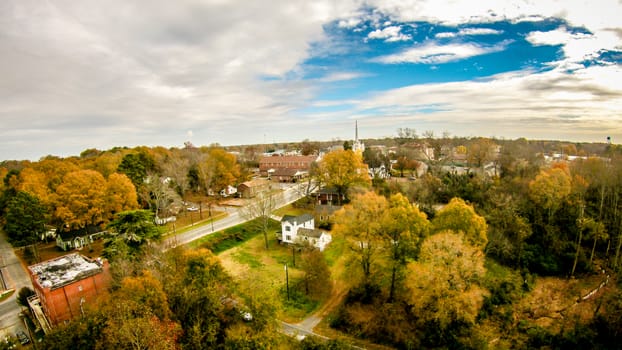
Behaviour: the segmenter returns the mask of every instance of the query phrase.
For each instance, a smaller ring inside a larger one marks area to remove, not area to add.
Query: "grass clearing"
[[[344,253],[347,249],[347,243],[345,237],[332,235],[332,240],[330,244],[325,248],[324,254],[326,261],[329,267],[333,267],[338,260],[343,257]]]
[[[296,253],[297,266],[294,266],[294,257],[290,246],[278,244],[274,235],[270,235],[268,251],[265,248],[263,236],[260,234],[227,250],[221,251],[218,255],[224,268],[241,284],[248,287],[255,285],[261,280],[261,292],[271,296],[277,306],[279,319],[289,322],[299,322],[318,308],[324,300],[312,300],[302,293],[298,285],[303,275],[298,261],[299,253]],[[290,297],[288,302],[287,295],[285,263],[288,267],[287,271],[289,280]]]
[[[196,248],[206,248],[217,254],[235,247],[259,235],[264,236],[256,228],[256,222],[247,222],[203,237],[188,244],[187,247],[191,249]],[[276,230],[280,229],[280,224],[274,220],[270,220],[268,236],[274,238]]]
[[[291,204],[285,206],[274,211],[274,215],[280,216],[289,215],[296,216],[304,214],[309,212],[310,211],[300,208],[296,208]]]
[[[256,256],[248,252],[244,251],[239,251],[232,255],[232,256],[238,263],[247,265],[251,268],[260,268],[264,266],[264,264],[258,260]]]

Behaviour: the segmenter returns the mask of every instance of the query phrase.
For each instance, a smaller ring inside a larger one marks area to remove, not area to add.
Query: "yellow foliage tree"
[[[396,284],[401,281],[401,272],[409,256],[415,256],[419,246],[423,240],[427,235],[429,228],[429,222],[425,213],[421,212],[415,205],[411,204],[404,195],[398,193],[390,197],[388,203],[388,208],[384,211],[384,215],[382,219],[382,229],[381,233],[385,241],[391,266],[391,280],[389,294],[389,301],[392,302],[395,296]]]
[[[321,181],[327,185],[336,189],[339,195],[339,202],[340,206],[342,197],[347,197],[349,188],[357,185],[367,187],[371,184],[367,166],[363,161],[361,154],[348,150],[338,150],[326,154],[319,164],[320,171],[319,172]]]
[[[571,194],[572,188],[572,184],[571,177],[566,166],[555,166],[549,169],[543,170],[529,184],[529,195],[532,200],[541,207],[547,210],[547,217],[549,224],[555,213],[559,208],[567,197]]]
[[[104,218],[106,204],[105,201],[105,194],[107,185],[105,180],[101,174],[92,170],[78,170],[80,171],[71,172],[64,176],[62,183],[56,188],[56,205],[55,216],[63,223],[72,229],[80,229],[92,224],[97,224],[109,218]]]
[[[369,279],[372,273],[372,266],[374,261],[377,257],[382,246],[383,236],[383,218],[388,208],[388,203],[386,198],[370,191],[354,197],[351,203],[345,206],[336,214],[335,221],[335,226],[333,230],[335,234],[347,237],[351,248],[359,257],[364,278]]]
[[[483,249],[486,245],[488,241],[487,234],[487,225],[485,219],[476,213],[473,207],[460,198],[453,198],[443,209],[439,211],[432,221],[433,232],[439,232],[447,230],[451,230],[455,232],[462,232],[466,240],[471,244]]]
[[[36,197],[43,205],[48,206],[51,204],[51,192],[47,184],[48,177],[43,173],[32,168],[24,168],[19,175],[19,183],[16,190],[26,192]]]
[[[409,302],[413,312],[423,324],[434,325],[444,329],[448,328],[454,322],[473,324],[487,291],[478,284],[485,272],[484,263],[484,255],[481,248],[470,244],[463,234],[447,230],[428,237],[422,244],[419,261],[409,264],[406,284],[411,293]]]
[[[123,211],[138,209],[138,200],[135,188],[130,179],[125,174],[113,173],[107,179],[105,194],[106,214],[110,216]]]

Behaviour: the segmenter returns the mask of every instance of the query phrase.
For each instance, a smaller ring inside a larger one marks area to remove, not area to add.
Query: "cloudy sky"
[[[217,142],[224,145],[352,138],[354,122],[358,120],[360,137],[369,138],[393,136],[399,127],[454,135],[603,142],[608,135],[617,143],[622,142],[622,3],[618,0],[565,1],[439,0],[300,1],[290,0],[249,1],[5,0],[0,3],[0,159],[38,159],[44,155],[73,156],[88,148],[107,149],[117,146],[182,146],[185,140],[201,146]]]

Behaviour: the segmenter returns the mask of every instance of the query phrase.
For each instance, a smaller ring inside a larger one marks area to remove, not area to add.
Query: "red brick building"
[[[85,305],[91,303],[100,295],[106,293],[110,284],[109,262],[101,259],[93,260],[76,253],[74,253],[27,267],[30,275],[34,289],[39,299],[40,305],[50,325],[54,326],[80,315]]]
[[[271,176],[276,181],[280,181],[289,182],[298,180],[308,175],[312,163],[318,159],[318,156],[313,155],[311,156],[266,156],[261,158],[259,164],[260,174],[263,176]]]

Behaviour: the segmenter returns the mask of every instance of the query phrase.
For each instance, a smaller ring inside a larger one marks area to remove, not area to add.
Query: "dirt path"
[[[333,278],[331,293],[330,295],[320,309],[313,314],[296,324],[296,326],[311,332],[320,322],[340,305],[348,291],[347,287],[341,276],[337,278]],[[345,259],[341,258],[335,263],[335,266],[331,269],[333,274],[337,274],[339,275],[343,274],[345,270]]]
[[[313,329],[321,322],[323,318],[330,314],[341,302],[347,293],[347,289],[343,288],[343,286],[338,286],[337,283],[333,282],[333,287],[330,296],[325,304],[317,311],[313,314],[306,318],[302,321],[296,324],[298,327],[310,332],[313,332]]]

